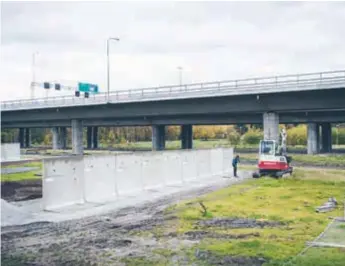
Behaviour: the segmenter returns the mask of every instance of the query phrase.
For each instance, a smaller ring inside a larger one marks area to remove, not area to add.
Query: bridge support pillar
[[[310,154],[318,154],[320,149],[319,137],[319,125],[316,123],[310,123],[308,124],[307,135],[307,153]]]
[[[67,129],[64,127],[53,127],[52,130],[52,135],[53,149],[56,150],[61,149],[65,149],[67,145],[66,146],[67,140]]]
[[[192,125],[182,125],[181,128],[181,135],[182,149],[192,149],[193,147],[193,136]]]
[[[90,126],[91,127],[87,127],[87,148],[90,149],[94,149],[98,148],[98,127],[94,127]]]
[[[331,123],[325,123],[321,124],[321,152],[325,153],[329,153],[332,152],[332,130]]]
[[[19,128],[18,142],[20,143],[20,148],[26,148],[30,147],[31,143],[31,139],[30,130],[29,128]]]
[[[152,147],[154,151],[163,150],[165,149],[165,126],[163,125],[153,125],[152,128]]]
[[[83,125],[82,120],[78,120],[74,119],[71,123],[72,129],[72,154],[77,155],[82,155],[84,147],[83,146]]]
[[[279,142],[279,135],[280,137],[279,130],[279,116],[277,113],[273,112],[268,112],[263,114],[263,119],[264,135],[264,139],[267,140],[275,140],[278,144]]]
[[[31,139],[30,128],[25,128],[24,144],[25,149],[26,148],[29,148],[31,145]]]

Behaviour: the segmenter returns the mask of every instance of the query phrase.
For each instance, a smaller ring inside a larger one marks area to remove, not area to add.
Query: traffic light
[[[80,96],[80,92],[79,91],[75,91],[75,96],[78,97]]]
[[[50,89],[50,83],[48,82],[44,82],[44,89]]]
[[[89,98],[89,92],[85,92],[84,96],[86,97],[84,98]]]
[[[61,85],[57,83],[56,85],[55,83],[55,90],[61,90]]]

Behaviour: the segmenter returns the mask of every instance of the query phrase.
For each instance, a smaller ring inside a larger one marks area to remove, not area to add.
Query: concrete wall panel
[[[198,150],[196,155],[197,173],[197,178],[199,179],[206,178],[212,175],[211,170],[211,150]]]
[[[152,189],[164,186],[165,184],[164,176],[165,166],[165,160],[162,152],[158,152],[160,153],[146,153],[142,155],[142,171],[143,177],[144,189]]]
[[[16,161],[20,160],[20,143],[5,143],[1,144],[1,161],[3,162],[12,161]]]
[[[80,203],[84,203],[83,187],[84,165],[82,157],[71,157],[67,158],[48,159],[43,160],[43,206],[45,210],[49,210],[69,205]]]
[[[116,181],[118,193],[119,195],[134,194],[139,192],[143,190],[142,167],[142,155],[138,154],[117,154],[116,157]]]
[[[231,173],[232,169],[233,152],[233,148],[224,148],[223,151],[223,173],[225,174],[227,174]]]
[[[166,185],[181,184],[182,182],[182,164],[181,160],[182,158],[181,154],[184,152],[180,151],[168,151],[163,154],[164,158],[164,177],[165,183]]]
[[[93,156],[84,156],[84,190],[85,200],[89,202],[100,202],[116,198],[116,187],[115,178],[116,172],[115,159],[115,155],[97,155]]]
[[[197,151],[195,150],[189,150],[187,151],[179,153],[181,154],[182,172],[182,178],[183,182],[184,182],[197,179],[197,170],[196,157]]]
[[[219,149],[214,149],[210,150],[211,164],[211,171],[212,175],[221,175],[223,172],[223,149],[221,148],[217,148]]]

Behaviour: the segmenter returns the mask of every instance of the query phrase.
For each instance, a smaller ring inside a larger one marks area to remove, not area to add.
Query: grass
[[[18,181],[32,180],[36,179],[40,179],[42,177],[34,175],[42,171],[42,162],[29,162],[31,163],[16,164],[8,165],[1,168],[7,168],[26,167],[38,167],[39,169],[40,170],[36,170],[27,172],[17,173],[5,174],[1,174],[1,182]]]
[[[194,200],[182,202],[167,209],[166,215],[172,213],[178,217],[178,222],[175,222],[176,230],[181,233],[191,230],[200,230],[196,224],[197,221],[208,218],[203,217],[197,202],[201,199],[212,217],[234,217],[253,218],[263,220],[273,220],[283,222],[283,226],[267,228],[228,229],[220,228],[201,228],[205,231],[236,234],[240,234],[257,232],[261,236],[244,239],[225,240],[219,239],[204,239],[196,247],[202,250],[210,251],[217,255],[256,257],[263,257],[269,261],[264,265],[342,265],[345,260],[345,249],[318,249],[323,255],[312,251],[301,257],[294,258],[305,246],[306,241],[311,241],[321,233],[330,221],[328,216],[341,216],[343,212],[342,206],[328,213],[316,213],[314,208],[326,202],[331,195],[342,201],[345,195],[345,170],[322,171],[297,169],[291,178],[279,179],[266,178],[256,179],[211,193]],[[345,240],[345,234],[343,230],[343,237]],[[284,263],[291,261],[289,264]]]

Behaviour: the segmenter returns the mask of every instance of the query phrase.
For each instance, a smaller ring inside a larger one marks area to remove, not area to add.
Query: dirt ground
[[[34,199],[43,197],[42,196],[42,181],[41,179],[37,179],[35,180],[13,181],[1,182],[1,198],[9,202],[14,201],[22,201]]]
[[[252,236],[251,234],[237,236],[216,234],[212,235],[205,231],[196,230],[180,234],[174,230],[174,226],[178,221],[175,215],[165,216],[163,211],[166,207],[183,199],[193,198],[220,188],[220,186],[211,186],[182,193],[177,193],[156,201],[144,204],[140,206],[122,209],[114,213],[58,223],[36,223],[20,226],[2,227],[1,240],[2,265],[133,265],[230,265],[261,265],[266,261],[262,258],[228,257],[220,258],[210,253],[206,253],[198,250],[193,250],[193,246],[205,237],[216,238],[244,238]],[[217,220],[200,226],[228,226],[232,227],[279,226],[275,224],[259,224],[255,220],[235,219],[221,221]],[[161,225],[171,227],[171,232],[161,233],[159,229]]]

